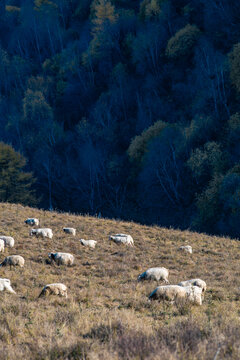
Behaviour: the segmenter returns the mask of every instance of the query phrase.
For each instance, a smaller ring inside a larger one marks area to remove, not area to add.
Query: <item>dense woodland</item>
[[[240,2],[233,0],[54,0],[1,0],[0,7],[0,141],[0,201],[18,202],[53,209],[133,220],[143,223],[194,229],[205,232],[240,236],[239,224],[240,214]]]

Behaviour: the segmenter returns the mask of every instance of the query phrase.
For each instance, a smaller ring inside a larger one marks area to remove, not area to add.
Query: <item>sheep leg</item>
[[[10,285],[6,284],[5,286],[6,290],[7,290],[11,293],[17,294],[16,293],[12,288]]]

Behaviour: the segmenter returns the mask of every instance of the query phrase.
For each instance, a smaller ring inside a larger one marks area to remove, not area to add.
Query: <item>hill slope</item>
[[[213,237],[195,233],[178,231],[155,227],[141,226],[137,224],[44,211],[16,205],[2,203],[0,215],[0,233],[14,236],[16,244],[14,249],[7,248],[4,254],[0,253],[0,260],[10,254],[20,254],[27,260],[23,269],[0,268],[0,277],[10,279],[17,296],[5,292],[0,293],[1,311],[0,334],[0,358],[38,359],[195,359],[240,358],[239,321],[240,280],[239,259],[239,241],[225,238]],[[137,276],[143,271],[152,266],[164,266],[170,270],[169,282],[175,284],[182,280],[199,277],[207,282],[208,288],[202,308],[184,304],[148,303],[147,297],[157,284],[145,282],[140,284],[136,282]],[[25,218],[34,216],[40,218],[41,226],[52,227],[54,234],[53,240],[38,239],[29,236],[29,229],[24,223]],[[46,299],[37,299],[42,287],[51,282],[63,282],[69,287],[69,299],[50,297]],[[75,255],[75,266],[68,268],[46,264],[48,251],[65,251]],[[134,249],[108,242],[108,234],[117,232],[130,233],[135,241]],[[79,238],[99,240],[95,250],[87,249],[80,245]],[[183,244],[193,245],[193,255],[178,252],[177,248]],[[62,226],[72,226],[77,228],[77,236],[73,237],[62,232]]]

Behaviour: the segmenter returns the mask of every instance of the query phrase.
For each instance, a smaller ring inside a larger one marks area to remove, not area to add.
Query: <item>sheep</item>
[[[0,252],[4,252],[5,244],[4,240],[0,239]]]
[[[192,247],[189,245],[185,245],[187,246],[182,246],[178,249],[181,251],[184,251],[189,253],[192,254]]]
[[[203,294],[203,289],[197,286],[186,286],[188,287],[184,287],[186,291],[187,297],[187,298],[190,302],[195,304],[198,305],[202,305],[202,298],[204,297]]]
[[[9,265],[11,269],[11,266],[18,266],[23,267],[25,262],[24,258],[22,256],[18,255],[10,255],[12,256],[7,256],[4,260],[0,265],[0,267]]]
[[[74,260],[74,256],[73,255],[69,253],[64,253],[59,252],[55,253],[49,253],[48,255],[50,259],[55,261],[57,265],[69,265],[69,266],[73,265]]]
[[[87,246],[91,248],[95,248],[95,247],[97,243],[97,241],[93,240],[88,240],[80,239],[80,241],[83,246]]]
[[[54,284],[49,284],[45,285],[41,292],[39,296],[39,298],[44,296],[53,295],[57,295],[68,298],[67,292],[67,288],[65,284],[59,283],[52,283]]]
[[[196,286],[192,286],[184,287],[177,285],[166,285],[164,286],[160,286],[155,289],[149,296],[149,300],[167,300],[174,301],[177,299],[184,299],[190,302],[198,305],[202,305],[202,289]]]
[[[63,231],[68,234],[70,234],[74,236],[76,235],[76,229],[74,228],[63,228]]]
[[[30,236],[35,235],[36,237],[40,237],[39,236],[44,238],[45,237],[52,239],[53,235],[52,229],[48,228],[41,228],[37,229],[31,229],[29,234]]]
[[[4,241],[5,245],[5,247],[14,247],[14,242],[15,244],[14,238],[10,236],[6,236],[0,235],[0,239]]]
[[[158,281],[162,280],[166,283],[169,283],[168,278],[169,273],[168,269],[167,269],[163,267],[157,267],[155,268],[150,268],[138,276],[138,281],[145,280],[154,280]]]
[[[109,236],[109,240],[112,241],[113,241],[118,244],[124,244],[132,246],[134,245],[134,243],[133,239],[131,235],[123,234],[117,234],[115,235]]]
[[[34,218],[29,218],[24,221],[27,225],[29,225],[33,226],[34,225],[39,226],[40,221],[38,220],[40,219]]]
[[[202,293],[204,293],[205,292],[207,287],[206,282],[200,279],[192,279],[184,281],[183,281],[178,284],[180,286],[186,287],[189,286],[197,286],[202,289]]]
[[[6,290],[10,292],[11,293],[17,294],[16,293],[16,292],[12,289],[10,280],[9,279],[1,278],[0,279],[0,291],[2,291]]]

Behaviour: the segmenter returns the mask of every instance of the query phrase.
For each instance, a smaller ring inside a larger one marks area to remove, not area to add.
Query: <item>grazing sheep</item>
[[[5,247],[14,247],[14,238],[10,236],[6,236],[0,235],[0,239],[4,241],[5,245]]]
[[[35,226],[33,225],[39,226],[40,221],[38,220],[40,219],[34,218],[29,218],[24,221],[27,225]]]
[[[203,289],[197,286],[188,286],[183,288],[186,289],[187,297],[188,300],[193,303],[197,305],[202,305],[202,298],[204,297],[203,294]]]
[[[189,253],[192,254],[192,247],[189,245],[185,245],[187,246],[182,246],[178,249],[181,251],[184,251]]]
[[[59,252],[55,253],[49,253],[48,255],[50,259],[55,261],[57,265],[69,265],[69,266],[73,265],[74,260],[74,256],[73,255],[69,253],[64,253]]]
[[[4,252],[5,244],[4,240],[0,239],[0,252]]]
[[[7,256],[4,260],[0,265],[2,268],[2,266],[6,266],[9,265],[11,269],[11,266],[18,266],[23,267],[25,262],[24,258],[22,256],[18,255],[10,255],[12,256]]]
[[[134,245],[134,243],[133,239],[131,235],[123,234],[117,234],[115,235],[109,236],[109,240],[112,241],[113,241],[118,244],[124,244],[132,246]]]
[[[167,283],[169,283],[168,278],[169,273],[168,269],[167,269],[163,267],[157,267],[155,268],[150,268],[138,276],[138,281],[145,280],[154,280],[158,281],[162,280]]]
[[[68,298],[67,297],[67,289],[66,285],[65,285],[61,283],[55,283],[51,284],[47,284],[42,290],[39,296],[40,297],[51,295],[57,295]]]
[[[63,231],[68,234],[70,234],[74,236],[76,235],[76,229],[74,228],[63,228]]]
[[[80,241],[83,246],[87,246],[91,248],[95,248],[95,247],[97,243],[97,241],[93,240],[88,240],[80,239]]]
[[[16,293],[13,289],[12,289],[10,280],[8,279],[0,278],[0,291],[2,291],[6,290],[10,292],[11,293],[17,294]]]
[[[196,286],[192,286],[184,287],[177,285],[166,285],[164,286],[160,286],[155,289],[149,296],[149,300],[167,300],[174,301],[177,299],[184,299],[190,302],[198,305],[202,305],[202,289]]]
[[[45,237],[52,239],[53,235],[52,229],[48,228],[40,228],[38,229],[31,229],[30,233],[29,234],[30,236],[35,235],[36,237],[40,237],[39,236],[44,238]]]
[[[183,281],[178,284],[180,286],[186,287],[189,286],[197,286],[202,289],[203,294],[205,292],[207,287],[206,282],[200,279],[191,279],[189,280]]]

